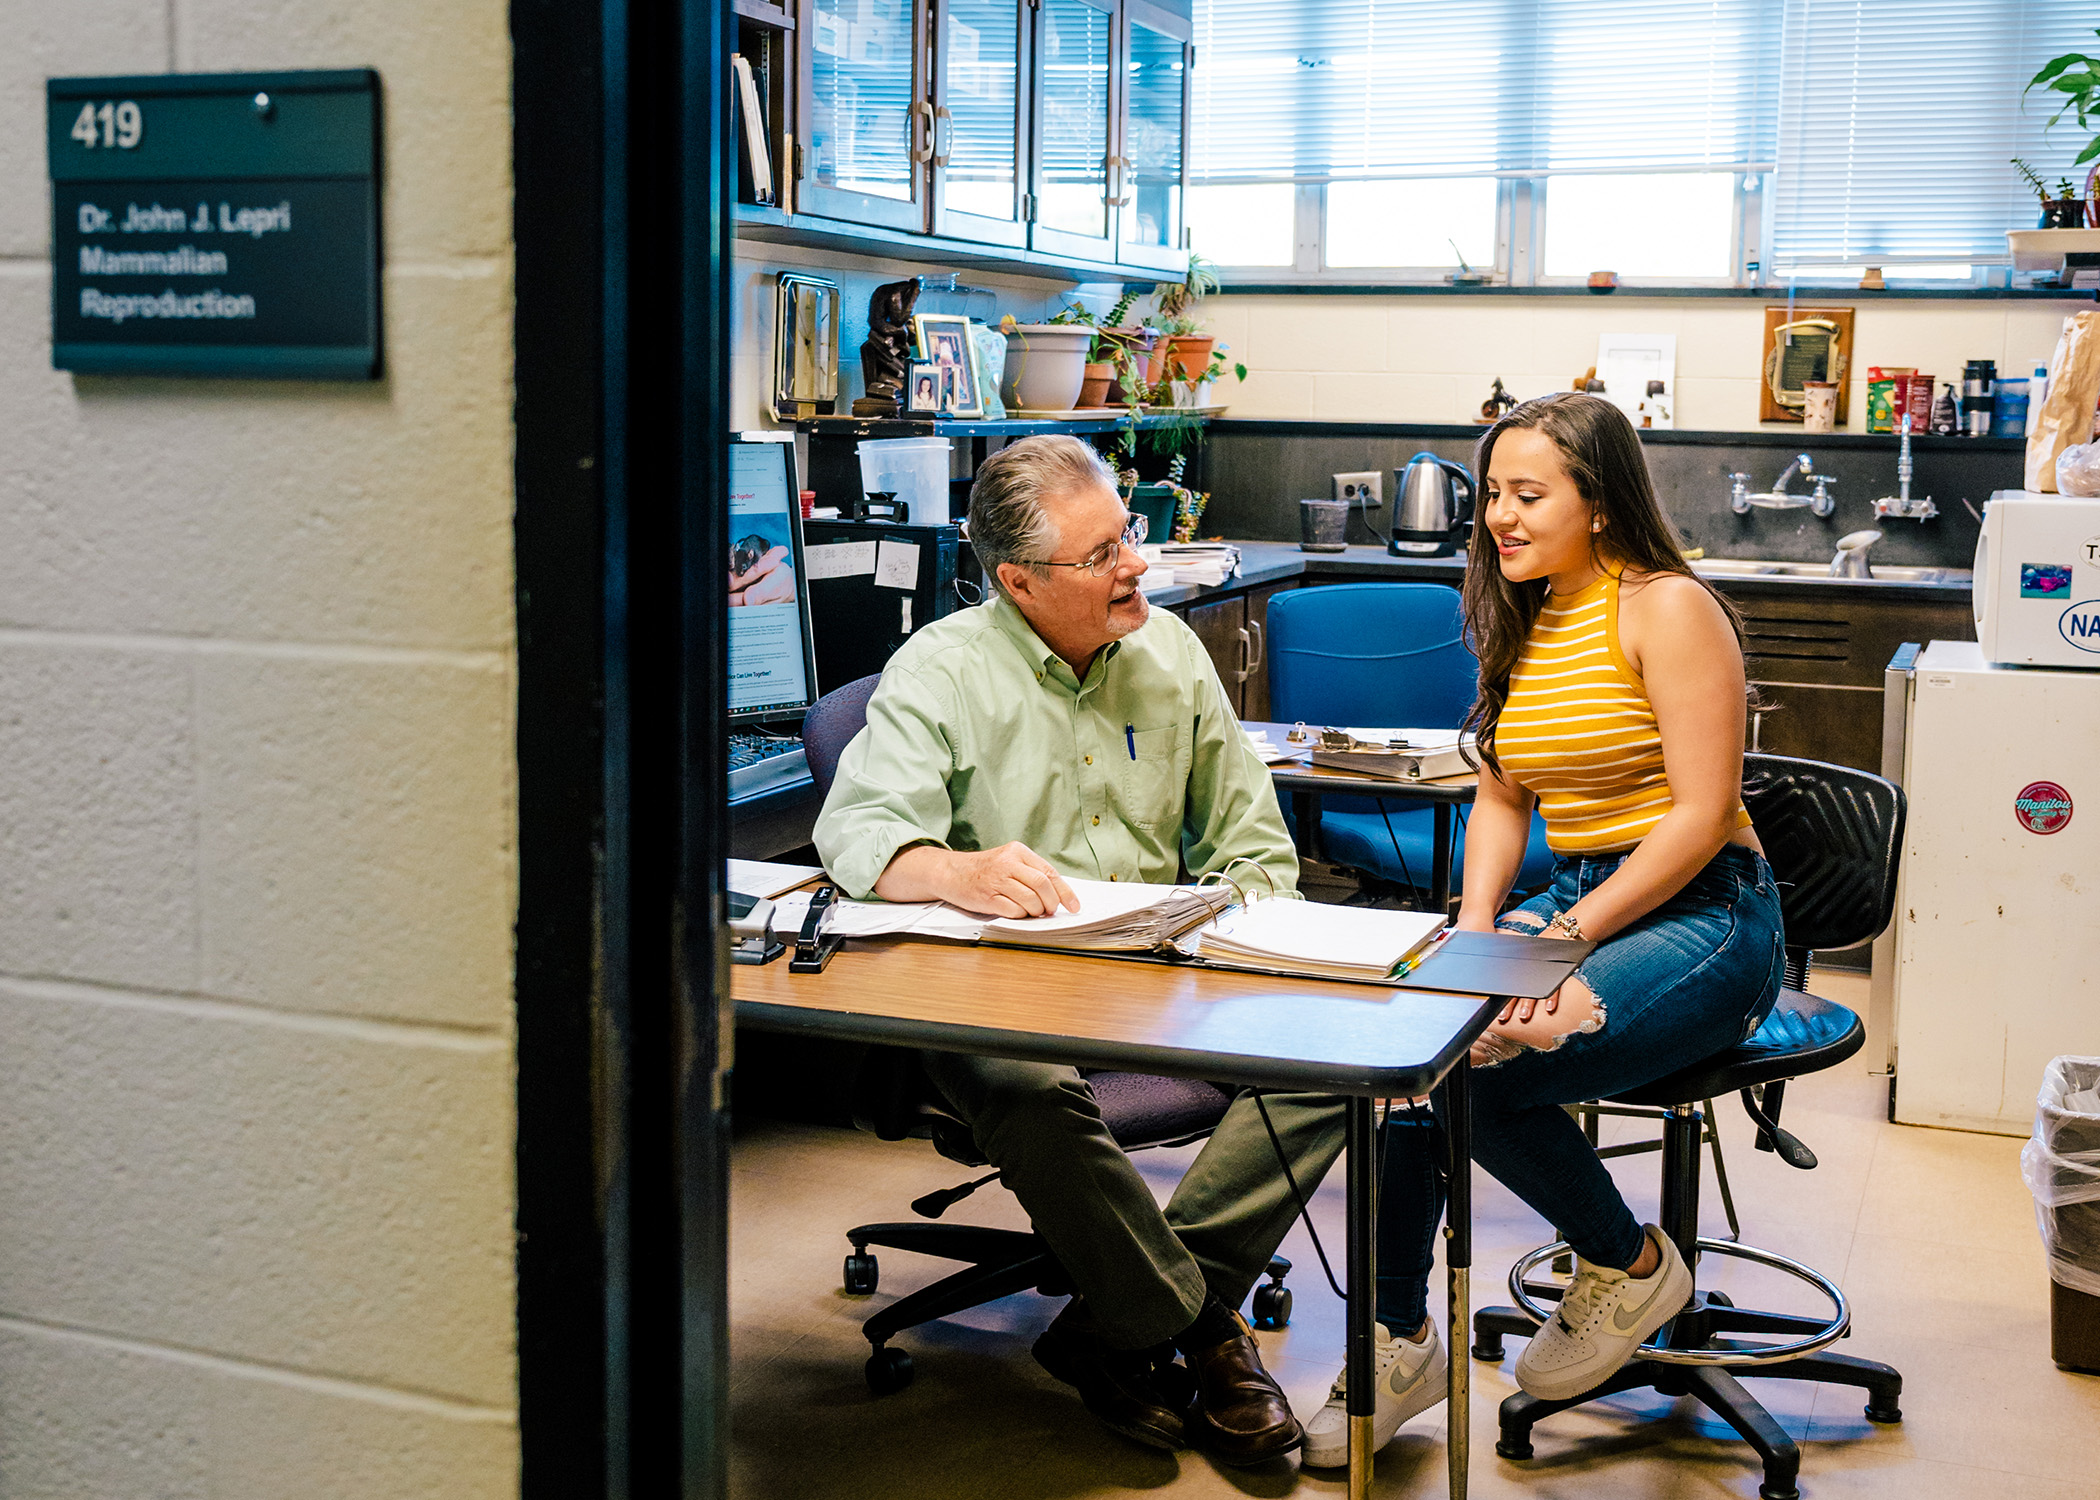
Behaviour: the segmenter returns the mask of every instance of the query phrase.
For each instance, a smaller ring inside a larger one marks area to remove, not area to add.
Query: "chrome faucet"
[[[1897,470],[1899,494],[1895,496],[1885,496],[1872,502],[1876,518],[1902,518],[1923,521],[1937,517],[1938,511],[1930,496],[1914,500],[1909,493],[1913,472],[1911,449],[1911,433],[1912,415],[1906,412],[1902,425]]]
[[[1744,473],[1730,473],[1732,483],[1730,508],[1737,515],[1747,514],[1751,508],[1785,509],[1807,507],[1818,517],[1828,517],[1834,512],[1835,500],[1828,490],[1837,482],[1833,477],[1815,473],[1813,457],[1801,452],[1786,466],[1771,491],[1751,493],[1747,488],[1750,476]],[[1814,489],[1811,495],[1798,495],[1788,491],[1787,484],[1797,473],[1814,480]]]

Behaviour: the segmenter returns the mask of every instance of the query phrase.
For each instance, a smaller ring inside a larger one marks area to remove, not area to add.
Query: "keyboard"
[[[807,762],[801,738],[740,733],[729,736],[728,794],[730,802],[739,802],[808,779]]]

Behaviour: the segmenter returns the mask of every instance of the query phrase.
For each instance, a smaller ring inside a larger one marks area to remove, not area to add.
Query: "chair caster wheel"
[[[1784,1486],[1761,1485],[1758,1493],[1761,1500],[1801,1500],[1801,1493],[1797,1485],[1789,1484]]]
[[[1869,1404],[1864,1409],[1864,1413],[1868,1420],[1878,1424],[1896,1424],[1902,1422],[1902,1414],[1900,1408],[1894,1405],[1882,1407]]]
[[[1293,1295],[1290,1289],[1275,1282],[1270,1282],[1257,1287],[1251,1296],[1251,1323],[1256,1329],[1271,1330],[1288,1327],[1293,1305]]]
[[[913,1361],[906,1350],[884,1346],[876,1348],[869,1357],[864,1368],[866,1381],[872,1394],[879,1397],[896,1393],[911,1383],[914,1373]]]
[[[1473,1359],[1493,1364],[1500,1364],[1506,1356],[1506,1349],[1503,1339],[1498,1335],[1477,1339],[1471,1346],[1470,1352]]]
[[[877,1289],[879,1281],[879,1266],[877,1257],[864,1251],[857,1251],[844,1258],[843,1289],[846,1294],[858,1296],[872,1295]]]
[[[1496,1442],[1495,1451],[1499,1457],[1514,1461],[1525,1461],[1534,1458],[1534,1449],[1527,1436],[1521,1439],[1512,1439],[1506,1436]]]

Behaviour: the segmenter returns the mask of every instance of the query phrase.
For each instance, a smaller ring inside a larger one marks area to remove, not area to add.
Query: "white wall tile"
[[[1386,334],[1383,317],[1366,315],[1360,298],[1250,298],[1246,361],[1250,367],[1276,372],[1380,371],[1386,367]]]
[[[201,658],[196,669],[202,973],[206,991],[278,1007],[480,1026],[502,1026],[510,1010],[513,780],[509,675],[497,669],[225,654]]]
[[[1250,371],[1246,382],[1227,386],[1222,393],[1222,399],[1229,403],[1229,415],[1239,418],[1306,419],[1318,415],[1314,389],[1316,376],[1308,373],[1279,372],[1262,368],[1249,359]]]
[[[0,972],[58,976],[174,991],[191,989],[197,980],[196,816],[191,677],[184,658],[15,640],[0,643],[0,848]]]
[[[511,1226],[512,1077],[506,1048],[361,1037],[352,1029],[195,1014],[177,1005],[126,1004],[0,979],[0,1098],[5,1100],[6,1148],[0,1151],[0,1202],[7,1205],[9,1232],[0,1238],[0,1306],[14,1316],[501,1407],[514,1404]],[[138,1457],[132,1484],[80,1494],[150,1494],[151,1462]]]
[[[1514,304],[1518,299],[1476,306],[1471,302],[1425,296],[1392,299],[1388,305],[1389,354],[1386,367],[1396,371],[1482,375],[1488,378],[1534,367],[1533,342],[1534,322],[1529,309]],[[1488,382],[1482,382],[1484,397]]]
[[[288,1382],[273,1371],[237,1369],[64,1332],[0,1325],[0,1468],[10,1500],[55,1500],[150,1495],[157,1500],[499,1500],[516,1492],[518,1457],[516,1424],[469,1410],[448,1413],[439,1403],[362,1398],[351,1392]]]

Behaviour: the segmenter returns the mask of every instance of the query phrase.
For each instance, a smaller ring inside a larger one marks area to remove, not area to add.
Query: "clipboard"
[[[1598,946],[1594,942],[1533,937],[1514,933],[1455,932],[1416,967],[1388,983],[1404,988],[1481,993],[1515,999],[1541,999],[1553,993]]]

